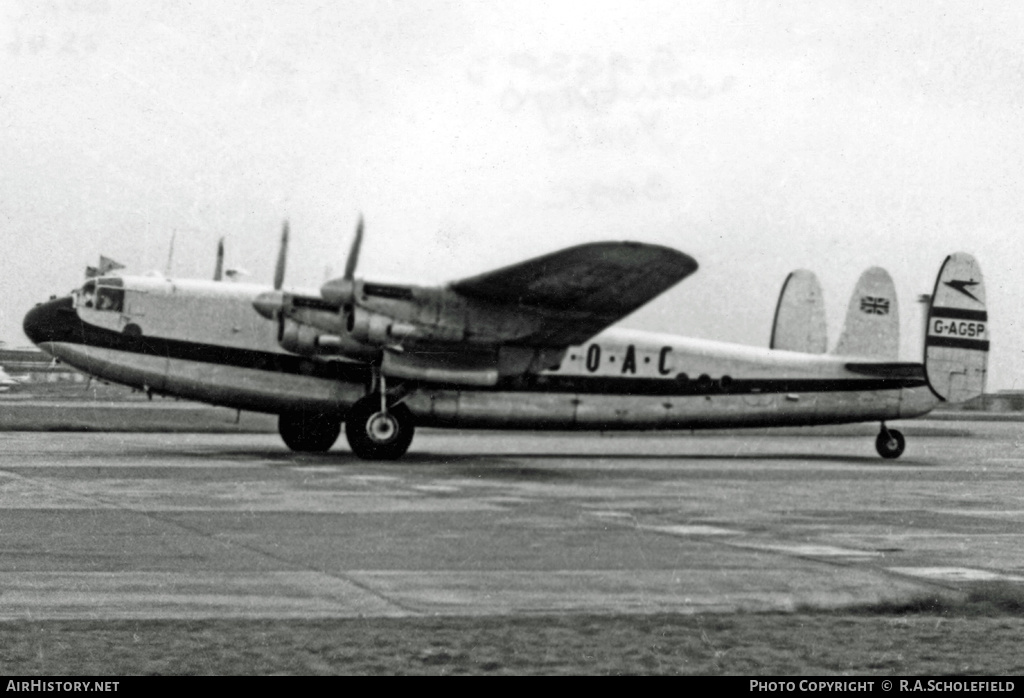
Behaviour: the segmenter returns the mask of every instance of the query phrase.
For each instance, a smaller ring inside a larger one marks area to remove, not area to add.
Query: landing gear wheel
[[[335,417],[319,413],[287,413],[279,415],[279,432],[284,442],[291,450],[299,452],[327,452],[336,441],[341,429],[340,420]]]
[[[876,439],[876,450],[882,458],[893,459],[897,458],[903,453],[905,446],[905,441],[904,437],[900,431],[893,429],[887,429],[883,427]]]
[[[375,394],[364,397],[354,404],[345,420],[345,427],[347,439],[352,450],[358,457],[367,460],[394,460],[400,457],[407,451],[414,434],[414,420],[411,411],[404,405],[400,404],[388,409],[386,413],[381,411],[380,395]]]

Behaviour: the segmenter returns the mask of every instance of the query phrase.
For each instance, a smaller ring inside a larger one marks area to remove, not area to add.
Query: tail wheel
[[[385,412],[380,409],[380,395],[374,394],[362,398],[353,405],[345,422],[346,436],[352,451],[360,458],[367,460],[394,460],[401,457],[408,449],[414,434],[414,417],[406,405],[396,405]]]
[[[904,437],[900,431],[893,429],[887,429],[883,427],[876,439],[876,450],[882,458],[893,459],[898,458],[903,452],[905,448],[905,441]]]
[[[341,424],[339,419],[330,415],[318,413],[287,413],[279,415],[279,432],[284,442],[291,450],[299,452],[326,452],[332,447],[340,433]]]

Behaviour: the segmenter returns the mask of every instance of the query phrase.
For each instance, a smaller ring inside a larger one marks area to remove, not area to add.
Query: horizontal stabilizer
[[[823,294],[820,283],[813,272],[806,270],[797,270],[790,273],[783,285],[777,304],[770,344],[771,349],[818,354],[824,354],[827,350],[827,328]]]
[[[863,357],[883,361],[896,361],[899,353],[899,321],[898,306],[894,283],[886,270],[879,267],[871,267],[860,276],[849,304],[842,333],[832,353],[837,355]]]
[[[980,266],[973,257],[965,253],[956,253],[947,257],[940,270],[932,297],[925,340],[925,368],[929,385],[939,398],[952,402],[962,402],[981,395],[985,386],[990,339],[985,292]]]
[[[923,365],[916,363],[899,362],[883,363],[865,362],[861,363],[855,362],[850,362],[845,364],[846,369],[859,374],[879,378],[894,380],[913,380],[924,381]]]

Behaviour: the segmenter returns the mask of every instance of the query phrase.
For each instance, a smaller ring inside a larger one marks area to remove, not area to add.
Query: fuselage
[[[503,376],[493,386],[416,382],[404,399],[419,425],[453,427],[583,429],[667,429],[826,424],[915,417],[930,411],[938,402],[927,385],[921,363],[880,363],[863,358],[805,354],[612,328],[579,346],[568,347],[561,364],[548,370]],[[278,342],[278,325],[255,312],[252,301],[268,287],[233,283],[128,276],[107,277],[73,295],[40,304],[26,315],[24,327],[29,338],[53,356],[91,375],[147,391],[241,409],[272,413],[317,412],[344,417],[351,405],[373,390],[373,369],[369,364],[337,358],[304,357],[284,350]]]

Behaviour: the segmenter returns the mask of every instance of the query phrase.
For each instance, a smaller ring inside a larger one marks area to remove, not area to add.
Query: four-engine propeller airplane
[[[880,421],[876,447],[882,457],[897,458],[906,442],[886,421],[923,415],[943,401],[960,402],[983,393],[990,337],[982,276],[975,259],[959,252],[942,263],[930,304],[923,363],[897,361],[898,312],[892,280],[878,267],[864,273],[850,304],[843,333],[832,353],[827,353],[819,286],[809,271],[792,274],[780,296],[770,349],[609,327],[694,272],[698,264],[689,256],[667,247],[631,242],[600,242],[576,246],[439,287],[375,283],[354,277],[363,231],[361,218],[343,276],[310,293],[283,289],[287,239],[286,224],[272,288],[248,284],[115,274],[91,279],[70,295],[37,305],[24,318],[25,335],[54,357],[98,378],[155,393],[279,415],[279,431],[285,443],[295,451],[327,451],[335,443],[343,422],[351,451],[363,459],[396,459],[408,450],[416,426],[502,429],[641,430],[780,426]],[[222,251],[214,278],[221,278]]]

